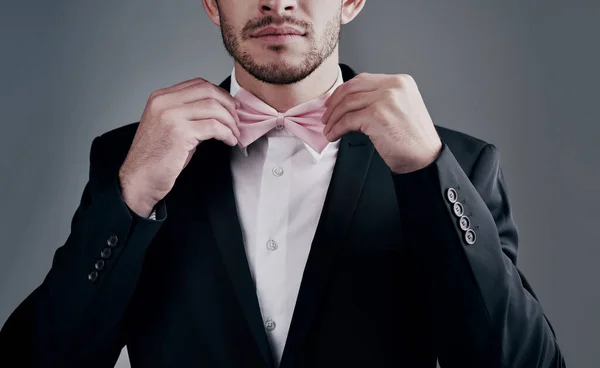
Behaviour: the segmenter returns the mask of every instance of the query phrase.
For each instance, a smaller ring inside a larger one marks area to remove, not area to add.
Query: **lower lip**
[[[294,41],[304,36],[300,35],[294,34],[285,34],[283,35],[269,35],[254,37],[257,39],[269,42],[285,43],[286,42]]]

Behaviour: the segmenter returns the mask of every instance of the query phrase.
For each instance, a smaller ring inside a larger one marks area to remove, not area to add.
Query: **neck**
[[[334,84],[338,76],[339,70],[337,52],[333,52],[331,56],[324,61],[316,70],[307,77],[298,83],[287,85],[276,85],[263,82],[255,78],[245,70],[236,62],[234,67],[235,69],[236,79],[240,86],[260,99],[279,112],[284,112],[293,107],[316,98],[327,92]]]

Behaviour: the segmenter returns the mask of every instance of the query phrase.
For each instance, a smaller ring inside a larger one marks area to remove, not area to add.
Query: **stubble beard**
[[[221,32],[224,45],[227,51],[235,61],[239,63],[247,72],[260,81],[271,84],[280,85],[294,84],[304,79],[314,72],[334,51],[339,41],[341,28],[339,14],[333,19],[329,21],[323,34],[321,41],[317,40],[310,24],[306,23],[301,23],[292,18],[283,17],[279,23],[286,24],[299,25],[308,32],[305,37],[309,37],[309,50],[303,60],[297,65],[293,65],[281,59],[274,60],[263,64],[258,64],[251,55],[240,47],[240,39],[245,40],[250,38],[249,34],[252,31],[275,23],[273,18],[269,16],[264,18],[257,22],[251,22],[245,26],[240,36],[221,14],[220,12]],[[275,52],[286,52],[287,45],[273,45],[268,48]]]

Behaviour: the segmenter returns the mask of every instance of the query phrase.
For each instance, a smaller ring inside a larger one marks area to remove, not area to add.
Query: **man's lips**
[[[251,36],[256,38],[260,37],[271,36],[302,36],[306,33],[290,27],[266,27],[255,33]]]

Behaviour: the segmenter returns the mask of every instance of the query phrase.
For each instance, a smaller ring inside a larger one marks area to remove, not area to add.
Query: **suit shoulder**
[[[91,154],[91,158],[93,162],[101,162],[112,166],[113,164],[120,166],[125,159],[137,130],[139,122],[135,122],[115,128],[104,133],[97,137],[94,141]]]
[[[442,142],[446,144],[461,166],[466,173],[469,173],[474,165],[484,147],[490,144],[490,143],[473,136],[459,131],[435,125],[436,129]]]
[[[490,143],[481,139],[465,133],[459,131],[444,127],[435,125],[435,127],[442,141],[448,145],[451,149],[454,148],[460,151],[464,151],[480,153],[478,152]]]
[[[100,135],[100,139],[105,142],[109,144],[125,144],[129,146],[133,140],[139,124],[139,122],[136,122],[118,127],[108,131]]]
[[[138,127],[139,122],[135,122],[130,124],[124,125],[108,131],[102,134],[97,138],[99,138],[100,146],[109,148],[114,151],[120,151],[124,150],[128,151],[130,147]]]

